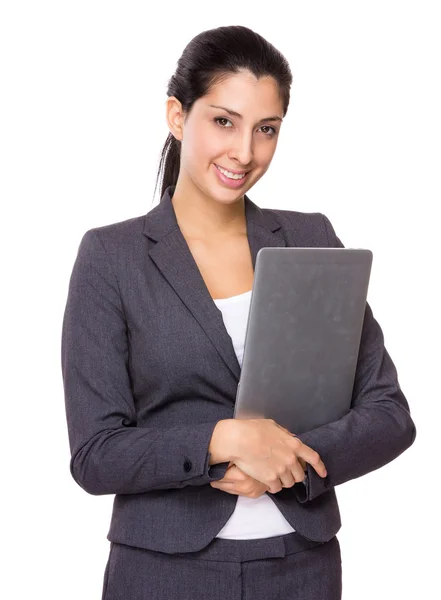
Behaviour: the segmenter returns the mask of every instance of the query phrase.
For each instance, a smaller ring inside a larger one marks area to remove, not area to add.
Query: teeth
[[[241,179],[245,176],[245,172],[244,174],[234,174],[225,170],[226,169],[221,168],[216,165],[219,171],[229,178],[237,180],[237,179]]]

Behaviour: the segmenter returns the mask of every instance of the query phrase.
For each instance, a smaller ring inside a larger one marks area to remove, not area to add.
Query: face
[[[181,165],[176,190],[181,194],[194,193],[198,191],[208,197],[224,203],[233,202],[240,198],[262,177],[269,167],[276,149],[283,113],[283,104],[279,94],[277,82],[270,76],[258,80],[249,72],[243,72],[231,76],[211,89],[210,93],[196,101],[188,115],[183,115],[181,103],[174,97],[167,99],[167,119],[170,130],[177,139],[181,140]],[[243,179],[231,179],[231,173],[245,173]],[[222,174],[217,167],[225,169],[230,172]]]

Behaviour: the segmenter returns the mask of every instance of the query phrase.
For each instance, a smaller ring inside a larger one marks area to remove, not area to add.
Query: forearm
[[[408,411],[391,401],[383,401],[371,406],[357,407],[340,420],[299,435],[299,439],[319,453],[326,466],[328,475],[324,479],[318,476],[312,467],[308,464],[307,495],[300,488],[298,498],[301,502],[310,501],[331,488],[364,475],[381,467],[393,460],[413,444],[416,434],[415,425]]]
[[[223,477],[228,465],[228,454],[223,453],[228,447],[227,428],[222,421],[187,425],[178,425],[166,429],[129,427],[101,431],[72,452],[70,468],[73,479],[84,489],[93,495],[142,493],[159,489],[181,488],[190,485],[204,485]],[[209,463],[209,454],[208,450],[214,429],[216,428],[214,461],[222,464]]]

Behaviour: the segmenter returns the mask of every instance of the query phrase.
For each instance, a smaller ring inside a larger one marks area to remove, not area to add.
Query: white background
[[[236,23],[253,28],[277,47],[290,62],[294,78],[289,109],[270,170],[248,195],[260,206],[326,213],[346,246],[371,248],[374,254],[369,300],[382,329],[417,427],[417,441],[407,452],[381,469],[337,488],[343,524],[338,536],[342,547],[344,600],[440,599],[439,457],[440,385],[439,223],[441,138],[441,24],[439,2],[391,0],[286,2],[154,3],[154,15],[146,2],[49,1],[25,2],[3,1],[0,11],[0,143],[1,147],[3,392],[1,534],[3,552],[1,596],[7,600],[28,598],[97,600],[100,596],[109,543],[106,539],[113,496],[89,496],[71,479],[60,360],[61,326],[69,278],[80,239],[87,229],[144,214],[159,201],[153,195],[160,151],[168,133],[165,118],[166,85],[186,44],[202,30]]]

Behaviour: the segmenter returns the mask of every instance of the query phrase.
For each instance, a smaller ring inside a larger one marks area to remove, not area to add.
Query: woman
[[[350,412],[340,420],[296,436],[270,419],[232,419],[257,251],[264,246],[343,246],[324,214],[259,208],[245,194],[269,168],[289,101],[292,78],[288,62],[270,43],[246,27],[232,26],[206,31],[195,37],[185,49],[167,89],[166,118],[170,130],[158,172],[164,166],[160,203],[145,215],[87,231],[81,241],[71,276],[62,332],[62,364],[73,479],[90,494],[115,494],[109,534],[110,551],[103,582],[103,600],[212,600],[229,598],[322,600],[342,598],[341,550],[336,535],[341,525],[334,487],[378,468],[395,458],[414,442],[416,431],[393,363],[384,346],[381,329],[367,304]]]

